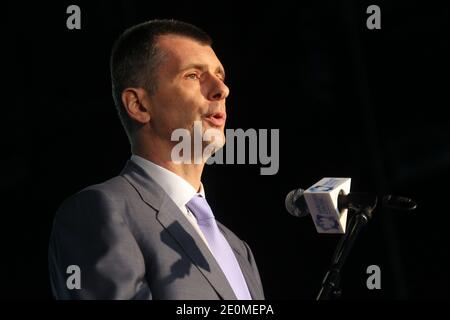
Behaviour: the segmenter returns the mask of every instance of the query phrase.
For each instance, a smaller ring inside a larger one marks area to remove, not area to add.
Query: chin
[[[217,150],[221,148],[225,145],[225,136],[223,128],[219,128],[211,127],[210,128],[206,128],[203,134],[203,144],[205,147],[208,146],[216,151]]]

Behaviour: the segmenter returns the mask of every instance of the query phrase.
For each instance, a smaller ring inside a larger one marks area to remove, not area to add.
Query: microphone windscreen
[[[292,215],[296,217],[301,217],[305,216],[309,214],[309,211],[307,207],[306,202],[303,195],[304,191],[303,189],[296,189],[291,191],[290,191],[286,197],[285,202],[285,206],[287,211]]]

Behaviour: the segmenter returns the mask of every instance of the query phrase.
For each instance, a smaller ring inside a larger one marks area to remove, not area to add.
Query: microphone
[[[307,205],[304,194],[305,190],[300,188],[301,189],[294,189],[288,193],[285,199],[285,206],[287,211],[292,215],[296,217],[303,217],[311,214]],[[376,196],[368,193],[352,192],[346,195],[342,194],[338,194],[338,211],[351,208],[361,207],[361,203],[374,203]],[[385,204],[382,206],[403,210],[411,210],[411,199],[403,197],[395,197],[390,195],[385,197]]]
[[[347,209],[359,209],[370,208],[374,209],[377,204],[377,196],[369,193],[359,193],[355,192],[349,193],[350,178],[324,178],[307,190],[297,189],[290,191],[287,195],[285,201],[286,210],[293,216],[300,217],[311,215],[316,226],[316,230],[320,233],[345,233],[345,229],[347,214]],[[383,197],[382,206],[391,209],[406,211],[410,211],[415,209],[417,205],[411,198],[388,195]],[[309,202],[306,200],[309,196]]]
[[[306,215],[311,214],[315,226],[318,233],[345,233],[347,217],[347,211],[346,204],[341,200],[341,208],[339,208],[338,199],[339,195],[347,195],[350,191],[351,178],[324,178],[306,190],[300,189],[294,190],[289,193],[286,198],[285,203],[287,211],[293,215],[298,217],[302,217]]]
[[[309,215],[310,215],[309,209],[308,209],[305,198],[304,197],[304,189],[294,189],[288,193],[285,199],[285,207],[288,212],[292,215],[296,217],[303,217]]]

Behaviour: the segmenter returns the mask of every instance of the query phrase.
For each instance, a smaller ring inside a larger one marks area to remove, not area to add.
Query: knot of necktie
[[[205,198],[199,195],[195,195],[186,205],[192,212],[196,217],[199,222],[211,219],[214,219],[214,215],[208,203]]]

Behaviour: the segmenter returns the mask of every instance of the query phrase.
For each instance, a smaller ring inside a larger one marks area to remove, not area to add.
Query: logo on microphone
[[[341,193],[348,194],[350,191],[351,178],[329,178],[323,178],[304,192],[305,200],[314,222],[316,229],[319,233],[345,233],[347,217],[347,209],[339,210],[338,205],[338,198]]]
[[[333,218],[335,217],[324,215],[319,214],[317,215],[316,216],[316,225],[317,225],[325,231],[335,230],[339,230],[339,226],[338,222]]]
[[[309,191],[312,192],[327,192],[333,190],[334,187],[325,186],[321,185],[317,186],[314,186],[309,188]]]

